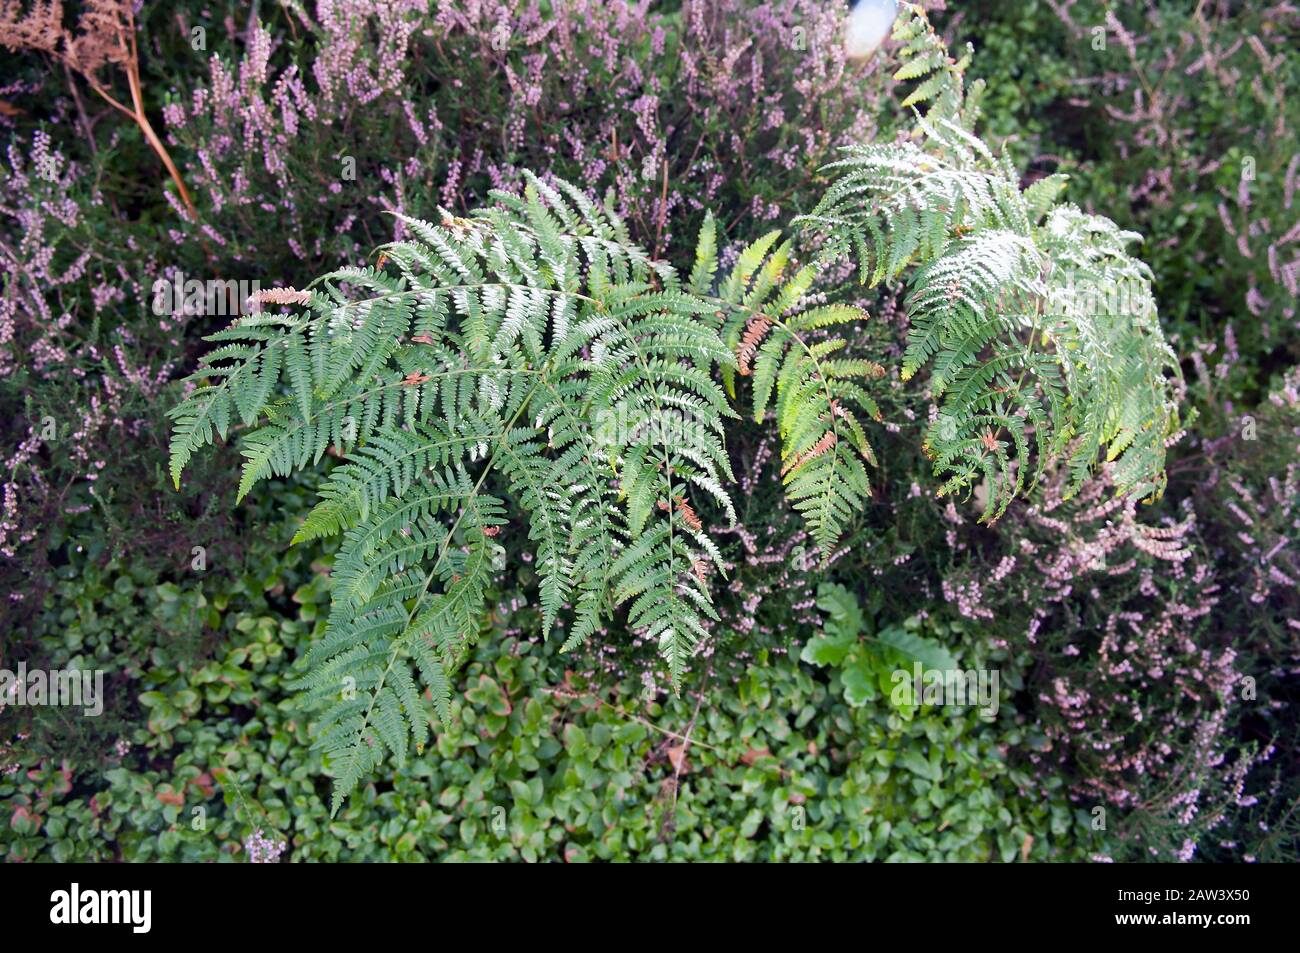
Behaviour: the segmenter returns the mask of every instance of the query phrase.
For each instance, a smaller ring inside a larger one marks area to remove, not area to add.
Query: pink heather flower
[[[277,863],[281,855],[287,846],[287,840],[277,840],[266,837],[261,829],[256,829],[244,840],[243,845],[248,854],[249,863]]]

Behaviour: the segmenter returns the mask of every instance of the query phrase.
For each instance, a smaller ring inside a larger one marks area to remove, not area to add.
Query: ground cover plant
[[[0,833],[8,860],[1280,860],[1296,851],[1295,678],[1300,621],[1294,137],[1288,100],[1300,15],[1288,5],[1039,3],[899,4],[878,38],[836,2],[347,2],[339,4],[2,4],[0,247],[0,391],[7,447],[0,535],[2,670],[99,676],[101,713],[36,699],[26,673],[0,692]],[[1252,83],[1246,60],[1271,66]]]

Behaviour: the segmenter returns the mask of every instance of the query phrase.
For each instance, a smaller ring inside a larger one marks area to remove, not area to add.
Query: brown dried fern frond
[[[28,51],[46,54],[80,75],[100,97],[134,121],[169,173],[193,221],[198,217],[190,195],[173,160],[147,118],[135,39],[134,9],[129,0],[86,0],[73,31],[63,27],[63,5],[57,0],[36,0],[27,11],[19,0],[0,0],[0,46],[12,52]],[[103,68],[110,65],[120,68],[126,76],[131,96],[131,106],[126,105],[112,94],[98,74]]]
[[[754,314],[749,320],[737,352],[738,370],[741,376],[749,376],[752,372],[752,363],[757,351],[766,335],[774,323],[764,314]]]

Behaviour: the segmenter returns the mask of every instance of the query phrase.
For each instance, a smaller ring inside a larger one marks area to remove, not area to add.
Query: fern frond
[[[495,206],[437,224],[406,219],[412,239],[383,246],[384,268],[340,268],[292,297],[303,309],[296,315],[251,315],[214,337],[221,345],[193,374],[194,392],[174,411],[173,476],[177,479],[194,452],[243,421],[241,497],[263,480],[316,465],[330,449],[344,458],[320,484],[319,499],[294,540],[343,534],[332,572],[333,608],[300,687],[318,717],[317,740],[335,777],[334,807],[386,759],[403,761],[409,740],[423,745],[429,721],[420,686],[443,724],[452,716],[449,678],[478,634],[512,505],[526,517],[538,568],[540,609],[548,631],[571,610],[570,649],[588,639],[617,605],[627,605],[628,623],[658,641],[675,687],[714,619],[704,566],[724,566],[691,498],[709,499],[735,520],[725,485],[733,478],[724,444],[724,421],[734,416],[714,374],[735,361],[711,325],[718,307],[683,287],[674,271],[632,244],[618,219],[567,184],[530,177],[522,195],[494,193]],[[710,282],[715,251],[705,251],[693,282]]]
[[[959,123],[967,129],[973,129],[979,114],[979,102],[984,88],[981,80],[966,89],[963,75],[974,54],[973,46],[967,43],[959,59],[952,59],[946,44],[930,24],[923,8],[913,3],[904,3],[895,22],[892,39],[899,46],[896,54],[901,62],[893,77],[896,82],[920,81],[902,101],[903,108],[926,105],[928,119],[940,118]]]
[[[715,300],[723,315],[723,339],[734,348],[738,374],[752,378],[752,417],[761,423],[770,407],[774,410],[781,441],[782,476],[788,501],[801,513],[824,556],[829,557],[848,523],[861,509],[871,490],[865,463],[876,461],[859,416],[879,417],[879,410],[861,383],[883,376],[884,369],[872,362],[834,357],[848,343],[842,338],[828,336],[824,331],[865,317],[859,309],[843,305],[809,305],[805,299],[817,276],[816,265],[801,266],[790,275],[793,251],[790,241],[778,243],[779,235],[771,232],[742,250],[735,267],[723,281]],[[735,394],[734,379],[724,367],[724,378]]]
[[[871,285],[905,277],[910,328],[901,370],[904,380],[929,367],[929,389],[942,406],[926,432],[924,446],[942,480],[940,496],[970,491],[982,484],[987,520],[995,519],[1050,466],[1063,459],[1080,486],[1104,457],[1115,463],[1120,491],[1149,496],[1162,490],[1166,440],[1178,427],[1177,401],[1172,396],[1178,367],[1154,317],[1149,273],[1125,248],[1136,236],[1121,232],[1110,222],[1055,203],[1064,182],[1058,179],[1022,192],[1015,171],[989,151],[963,123],[958,75],[945,88],[950,99],[916,120],[927,147],[908,142],[853,148],[831,169],[839,175],[813,213],[795,221],[826,260],[848,254],[857,259],[860,280]],[[938,40],[915,8],[902,29],[906,62],[931,64]],[[806,421],[797,452],[806,455],[820,437]],[[1113,292],[1093,301],[1078,293],[1081,285]],[[922,75],[918,64],[905,75]],[[821,455],[795,461],[816,463]]]

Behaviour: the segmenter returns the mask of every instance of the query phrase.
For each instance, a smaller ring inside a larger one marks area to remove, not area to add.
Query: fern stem
[[[423,295],[431,295],[438,291],[479,290],[493,288],[526,291],[530,293],[552,294],[560,297],[579,299],[600,306],[599,300],[576,292],[507,282],[484,282],[475,284],[460,284],[441,287],[386,292],[379,296],[385,299],[400,298]],[[376,298],[365,298],[338,304],[338,310],[345,310],[374,302]],[[330,279],[333,275],[324,275],[307,285],[304,290],[309,289],[320,282]]]

